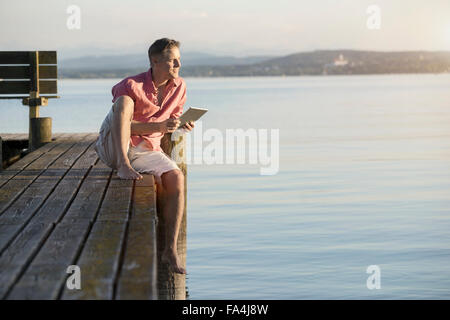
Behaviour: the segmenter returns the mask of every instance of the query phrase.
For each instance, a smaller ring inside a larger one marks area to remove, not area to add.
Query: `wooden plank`
[[[60,174],[56,174],[53,176],[47,175],[39,181],[34,181],[37,183],[32,184],[16,202],[6,210],[0,218],[0,227],[1,231],[0,242],[0,253],[2,253],[9,244],[15,237],[38,209],[45,201],[46,199],[60,179]],[[45,179],[47,181],[41,181]]]
[[[32,152],[29,153],[21,159],[17,161],[0,173],[0,188],[7,182],[28,166],[31,163],[37,159],[50,150],[56,147],[64,138],[64,137],[68,137],[67,134],[61,133],[56,133],[52,135],[57,143],[49,143]],[[28,138],[28,134],[12,134],[7,138],[11,137],[20,138],[22,137],[22,135]]]
[[[156,220],[147,220],[145,221],[131,220],[130,223],[126,245],[124,260],[118,282],[117,293],[117,299],[138,299],[142,300],[157,299],[157,266],[156,225]]]
[[[30,163],[34,161],[50,150],[54,148],[59,145],[59,142],[52,142],[54,143],[49,143],[34,151],[29,153],[19,160],[17,161],[0,173],[0,188],[8,181],[30,164]],[[65,135],[61,133],[52,135],[58,140],[54,141],[60,141],[59,138]],[[27,135],[28,138],[28,134]]]
[[[79,140],[79,142],[77,143],[61,157],[55,160],[47,169],[67,169],[73,165],[88,148],[91,145],[91,151],[94,147],[93,145],[95,134],[88,134]],[[91,161],[94,160],[90,155],[89,160],[89,166],[92,165]],[[87,166],[82,166],[81,169],[89,168]],[[74,169],[79,167],[79,165],[74,168]]]
[[[110,221],[108,220],[124,221],[128,220],[130,204],[131,204],[131,200],[133,184],[133,180],[121,180],[115,174],[112,178],[105,197],[105,201],[103,203],[97,218],[100,221]]]
[[[62,295],[62,299],[113,299],[115,280],[118,274],[121,254],[130,210],[133,180],[121,180],[115,175],[111,179],[99,212],[95,220],[93,227],[79,258],[76,263],[81,268],[82,278],[82,290],[69,290],[65,287]],[[65,217],[65,219],[77,220],[80,219],[89,219],[90,215],[84,215],[82,212],[74,213]],[[107,168],[100,160],[97,167]]]
[[[156,258],[151,258],[152,251],[156,255],[156,243],[150,239],[155,238],[156,226],[156,214],[153,210],[155,197],[145,197],[155,191],[153,176],[145,175],[144,180],[137,182],[130,225],[127,233],[127,218],[124,207],[129,209],[131,201],[127,201],[128,193],[118,195],[116,189],[128,190],[134,181],[120,180],[116,175],[111,181],[108,201],[115,202],[116,206],[104,205],[102,217],[94,225],[79,259],[72,264],[80,264],[82,275],[82,290],[69,290],[63,286],[63,299],[113,299],[115,283],[119,273],[117,297],[121,299],[141,299],[156,298],[156,267]],[[72,261],[86,235],[87,226],[92,220],[92,214],[83,216],[75,213],[83,211],[95,211],[100,192],[96,192],[92,189],[101,189],[102,184],[98,180],[98,174],[110,174],[111,170],[99,161],[82,184],[61,223],[56,223],[61,219],[49,219],[49,210],[40,209],[39,213],[46,212],[45,216],[37,214],[33,217],[33,223],[30,223],[13,243],[25,243],[26,239],[22,239],[22,234],[26,234],[26,238],[33,237],[33,242],[43,246],[41,250],[36,245],[26,263],[29,268],[22,268],[25,273],[20,277],[21,271],[17,276],[7,299],[55,299],[66,278],[67,261]],[[64,169],[68,165],[62,160],[54,162],[48,172]],[[123,264],[120,268],[121,253],[124,248],[124,236],[128,234]],[[81,167],[93,157],[87,156],[76,162],[72,169],[79,163]],[[73,225],[80,230],[72,234],[67,234],[63,231]],[[12,259],[16,264],[14,269],[21,268],[17,261],[23,258],[27,255],[22,253],[19,258]],[[8,282],[8,276],[0,275],[0,285]],[[6,264],[2,254],[0,258],[0,270]],[[14,274],[13,268],[6,268],[6,273]],[[27,248],[31,246],[29,240],[23,247]],[[108,211],[112,209],[117,210],[111,215]],[[44,229],[42,222],[50,227]],[[75,177],[79,177],[79,172],[74,172]],[[40,239],[39,234],[43,236],[45,243]],[[61,193],[57,188],[53,193]],[[52,227],[55,222],[56,226],[54,232]]]
[[[67,133],[57,132],[55,133],[54,131],[52,134],[52,141],[56,141],[61,137],[62,137]]]
[[[87,135],[93,133],[64,133],[62,137],[60,139],[64,141],[76,140],[80,140],[81,139]]]
[[[62,162],[63,162],[65,166],[70,165],[74,160],[74,155],[79,155],[88,147],[85,145],[72,148],[63,155],[59,162],[54,163],[49,167],[53,170],[48,170],[44,171],[32,181],[22,194],[19,200],[6,210],[0,217],[0,223],[5,224],[9,224],[12,222],[16,223],[20,216],[21,217],[32,215],[35,209],[44,201],[48,194],[58,182],[60,178],[68,169],[67,167],[62,167],[63,170],[55,170],[62,168],[57,165]],[[0,191],[2,195],[7,194],[12,194],[3,190],[9,185],[1,189]],[[26,181],[26,179],[20,179],[21,182]],[[3,248],[0,241],[0,249]],[[5,233],[1,234],[4,238]],[[19,174],[23,176],[23,172]],[[90,143],[89,141],[84,143]]]
[[[132,220],[157,220],[156,191],[156,186],[154,176],[150,174],[142,174],[143,179],[135,182],[135,186],[134,190],[132,212]]]
[[[119,268],[120,257],[127,223],[124,221],[118,221],[110,220],[108,221],[96,221],[89,236],[81,254],[80,259],[75,263],[81,268],[81,290],[69,290],[65,288],[61,299],[75,299],[79,300],[90,299],[88,300],[96,299],[109,300],[113,298],[114,286],[115,278]]]
[[[63,224],[58,224],[26,272],[14,286],[11,292],[6,299],[37,299],[41,300],[56,299],[67,276],[66,269],[71,265],[80,244],[86,235],[89,229],[89,221],[86,220],[78,223]]]
[[[28,66],[0,66],[0,79],[29,79],[30,77],[30,67]]]
[[[65,147],[68,148],[67,142],[72,142],[72,145],[77,139],[81,139],[77,135],[76,137],[66,134],[58,134],[58,142],[49,143],[34,151],[30,153],[7,168],[5,170],[0,176],[0,187],[4,184],[5,180],[9,180],[12,172],[13,176],[28,167],[30,168],[30,164],[51,150],[53,150],[52,152],[55,152],[53,149],[62,147],[62,142],[66,141]],[[40,158],[40,164],[37,166],[41,165],[46,167],[45,165],[46,159],[43,164]],[[55,160],[51,156],[52,161]]]
[[[29,94],[31,90],[31,86],[30,81],[0,81],[0,94]],[[53,94],[57,93],[57,80],[40,80],[39,83],[40,89],[39,94]]]
[[[41,173],[66,152],[75,144],[75,140],[67,140],[63,141],[54,148],[50,150],[41,157],[29,164],[26,168],[15,175],[14,179],[11,179],[0,188],[0,214],[11,204],[17,199],[17,198]]]
[[[0,188],[8,181],[27,166],[31,162],[38,158],[43,154],[57,145],[56,143],[51,143],[53,144],[48,144],[44,146],[38,150],[36,150],[36,153],[30,153],[25,156],[8,167],[4,169],[4,171],[0,173]]]
[[[0,190],[0,214],[9,207],[38,176],[43,173],[46,167],[67,151],[73,144],[67,143],[62,143],[31,163],[26,169],[22,170],[14,176],[14,179],[11,179],[2,186]]]
[[[0,135],[4,141],[15,140],[28,140],[28,133],[0,133]],[[72,134],[68,133],[53,133],[52,135],[52,139],[57,139],[64,136],[68,137]],[[87,134],[89,133],[84,133]]]
[[[59,133],[59,134],[54,135],[58,137],[58,142],[49,143],[34,151],[28,154],[10,166],[0,173],[0,188],[8,181],[28,166],[34,161],[44,155],[44,154],[60,145],[64,136],[69,137],[67,134],[63,134]]]
[[[142,300],[157,299],[157,250],[156,241],[157,237],[156,230],[157,219],[156,206],[156,192],[154,176],[149,174],[143,174],[143,179],[135,183],[133,196],[131,217],[126,244],[124,259],[117,285],[117,299],[137,299]]]
[[[0,51],[0,64],[29,64],[29,51]],[[39,51],[39,58],[40,64],[57,64],[57,51]]]
[[[87,173],[90,168],[97,160],[97,156],[94,149],[94,145],[92,143],[88,149],[67,173],[46,202],[36,215],[36,216],[43,215],[38,219],[51,223],[60,221],[62,217],[72,203],[72,202],[84,180]],[[70,203],[66,203],[66,201],[70,201]],[[64,207],[64,211],[60,209]]]
[[[102,161],[98,161],[98,163],[93,167],[88,176],[83,183],[74,201],[71,205],[68,211],[63,218],[63,223],[65,220],[68,224],[71,221],[78,222],[84,220],[90,222],[94,222],[100,208],[100,203],[103,201],[104,195],[112,173],[112,169],[108,168],[103,168],[99,165]]]
[[[26,265],[31,256],[42,244],[45,238],[51,230],[53,226],[45,222],[30,224],[14,242],[2,255],[0,258],[0,270],[3,270],[0,274],[0,298],[4,299],[7,293],[20,273]]]
[[[0,133],[1,138],[2,136],[3,141],[16,140],[28,140],[28,133]],[[65,137],[64,136],[68,137],[72,134],[68,133],[53,133],[52,136],[53,139],[55,139],[55,141],[61,137]]]
[[[31,220],[21,232],[6,249],[0,257],[0,269],[3,271],[0,274],[0,298],[4,298],[26,268],[40,248],[45,240],[52,231],[54,226],[62,217],[70,205],[75,196],[84,177],[89,168],[85,168],[84,171],[77,168],[73,172],[69,171],[57,186],[49,197],[32,218]]]
[[[16,140],[27,140],[28,138],[28,134],[26,133],[0,133],[1,138],[2,136],[3,141]]]
[[[111,169],[107,170],[98,166],[94,166],[83,183],[75,199],[61,222],[57,224],[54,230],[25,273],[15,285],[8,299],[57,299],[60,291],[65,283],[67,276],[66,270],[68,266],[74,264],[79,251],[83,244],[89,230],[89,227],[94,219],[103,197],[108,182],[112,173]],[[86,219],[73,219],[73,212],[82,211],[90,217]]]
[[[57,64],[57,51],[39,51],[39,63],[42,64]]]
[[[61,169],[61,163],[55,162],[30,185],[16,202],[5,211],[0,218],[0,224],[9,226],[4,229],[0,238],[0,253],[4,251],[5,249],[30,220],[36,212],[47,199],[55,187],[61,181],[61,177],[67,172],[68,168]],[[60,161],[69,166],[75,162],[74,155],[80,157],[90,143],[89,140],[78,144],[67,153]],[[71,172],[80,170],[72,167],[65,179],[71,179],[72,175]],[[96,151],[92,148],[91,153]]]
[[[61,150],[65,150],[63,154],[59,154],[59,150],[52,149],[49,153],[53,153],[58,156],[53,157],[52,161],[48,164],[48,159],[43,159],[43,157],[38,158],[38,159],[30,164],[26,169],[29,170],[37,170],[45,168],[63,169],[67,167],[67,164],[64,164],[64,161],[68,155],[72,157],[70,161],[74,159],[72,154],[65,154],[73,148],[82,149],[86,150],[87,146],[93,142],[91,135],[85,134],[83,137],[74,135],[62,140],[59,145]]]
[[[15,238],[17,234],[31,218],[40,207],[47,199],[53,190],[70,167],[83,153],[92,141],[88,140],[82,141],[69,150],[65,155],[56,161],[46,170],[31,184],[14,204],[7,209],[0,217],[0,224],[9,225],[8,230],[3,232],[0,241],[0,253],[4,250],[9,243]],[[69,180],[78,174],[79,169],[72,167],[63,180]],[[97,158],[92,158],[92,153],[95,152],[92,145],[90,152],[85,157],[89,159],[94,163]]]
[[[101,190],[92,193],[92,187],[100,178],[105,180],[106,175],[111,174],[111,169],[107,170],[97,167],[100,170],[93,170],[84,182],[74,202],[69,209],[62,222],[56,228],[34,260],[25,274],[14,287],[7,299],[56,299],[59,288],[64,285],[67,275],[65,271],[68,265],[74,264],[73,258],[78,247],[72,243],[79,244],[84,236],[83,230],[77,233],[67,235],[65,238],[56,235],[54,240],[53,235],[58,228],[62,228],[57,234],[64,234],[64,228],[68,228],[75,222],[85,221],[87,225],[95,212],[95,208],[100,200],[98,194],[102,194]],[[132,220],[128,234],[126,253],[118,289],[118,299],[153,299],[157,298],[156,289],[156,219],[144,221]],[[94,289],[107,296],[113,290],[112,269],[103,266],[98,268],[87,268],[81,267],[82,273],[82,291]],[[110,224],[105,229],[99,228],[100,238],[109,244],[110,240],[106,239],[107,235],[114,237],[109,228],[118,228],[115,224]],[[66,289],[71,297],[75,295],[77,299],[94,297]],[[100,258],[96,253],[98,247],[94,247],[93,251],[85,251],[90,253],[90,260]],[[139,201],[146,201],[140,205],[147,204],[149,208],[156,204],[150,202],[155,198],[144,200],[141,196]],[[91,211],[90,217],[80,217],[75,212]],[[115,250],[105,252],[112,252],[117,259],[118,246],[116,241]],[[149,188],[149,185],[142,184],[141,189]],[[153,181],[153,176],[148,175],[148,181]],[[87,207],[82,204],[87,202],[92,203]],[[118,227],[120,231],[118,235],[122,235],[122,228]],[[90,261],[91,264],[96,265],[97,261]],[[83,193],[83,185],[87,190]],[[71,216],[70,211],[76,214]],[[106,250],[102,248],[102,254]],[[96,201],[91,197],[96,197]],[[96,237],[91,235],[91,239]]]
[[[30,79],[30,66],[0,66],[0,79]],[[57,79],[57,66],[40,66],[39,71],[39,75],[40,79]]]
[[[83,156],[79,158],[73,166],[72,169],[76,169],[78,170],[91,167],[93,164],[97,162],[98,156],[94,148],[95,146],[95,140],[92,140],[92,143],[87,151]],[[89,134],[86,139],[90,140],[94,137],[96,137],[96,134]]]

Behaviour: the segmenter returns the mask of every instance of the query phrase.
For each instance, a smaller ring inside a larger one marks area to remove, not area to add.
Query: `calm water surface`
[[[187,106],[207,107],[209,111],[202,124],[202,129],[216,128],[225,133],[225,129],[280,129],[279,172],[271,176],[260,176],[260,165],[190,165],[188,179],[188,293],[192,299],[450,299],[450,75],[442,75],[410,75],[193,79],[187,78],[188,92]],[[111,106],[111,86],[121,79],[103,80],[63,80],[59,82],[60,99],[50,101],[49,106],[41,107],[41,116],[52,116],[54,132],[97,132],[102,121]],[[0,101],[0,132],[27,132],[28,110],[17,101]],[[368,265],[378,265],[381,271],[381,290],[369,290],[366,285]]]

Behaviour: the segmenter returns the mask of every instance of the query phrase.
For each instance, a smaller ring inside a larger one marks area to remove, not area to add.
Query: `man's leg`
[[[131,123],[134,110],[134,102],[130,97],[124,96],[120,96],[115,102],[113,106],[113,122],[111,132],[114,148],[117,153],[117,175],[122,179],[142,179],[142,176],[131,167],[127,153],[129,142],[131,135]]]
[[[165,204],[163,209],[163,213],[165,221],[165,232],[166,238],[164,251],[162,255],[162,261],[169,263],[170,266],[174,272],[185,274],[186,270],[181,264],[177,254],[177,241],[180,227],[184,211],[184,175],[180,170],[176,169],[177,170],[172,170],[165,173],[161,176],[164,190]]]

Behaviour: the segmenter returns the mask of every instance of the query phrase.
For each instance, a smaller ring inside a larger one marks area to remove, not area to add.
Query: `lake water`
[[[225,129],[279,129],[279,172],[273,175],[260,175],[260,164],[222,165],[190,164],[188,171],[188,221],[187,286],[190,299],[450,299],[450,74],[440,75],[401,75],[353,76],[185,79],[189,88],[186,106],[206,107],[210,110],[202,123],[203,132],[214,127],[225,135]],[[82,80],[65,80],[59,82],[60,100],[50,100],[49,105],[41,108],[41,116],[53,117],[53,132],[97,132],[102,121],[111,106],[111,86],[120,79]],[[28,110],[17,101],[4,101],[0,102],[0,132],[27,132]],[[380,289],[369,290],[366,284],[369,275],[366,271],[371,264],[380,268]]]

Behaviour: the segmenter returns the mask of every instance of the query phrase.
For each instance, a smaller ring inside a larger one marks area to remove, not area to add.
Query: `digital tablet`
[[[204,114],[209,110],[207,109],[190,107],[186,112],[182,114],[182,116],[178,119],[180,120],[180,124],[179,127],[181,127],[188,122],[193,121],[195,122],[196,121]]]

